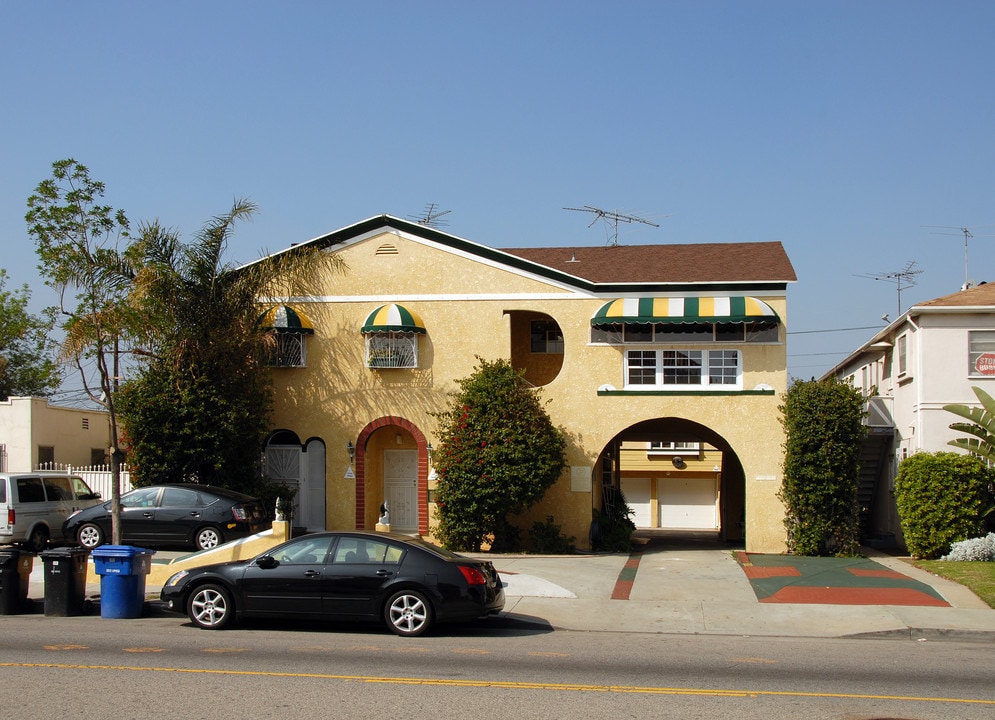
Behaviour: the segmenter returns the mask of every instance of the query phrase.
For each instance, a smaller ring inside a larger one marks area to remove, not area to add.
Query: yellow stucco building
[[[280,340],[272,360],[275,390],[274,427],[264,452],[268,475],[298,488],[295,523],[311,530],[375,528],[383,501],[389,502],[392,530],[430,535],[434,521],[432,451],[437,424],[431,413],[444,409],[459,380],[473,373],[478,359],[508,358],[543,394],[552,422],[568,434],[567,470],[541,503],[517,524],[524,529],[549,515],[581,547],[588,547],[593,513],[601,507],[605,486],[628,490],[645,526],[711,529],[753,551],[784,551],[783,508],[776,495],[780,485],[783,437],[777,409],[786,386],[786,287],[796,276],[780,242],[496,249],[391,216],[378,216],[285,250],[311,246],[335,253],[346,263],[344,272],[328,275],[314,295],[267,298],[267,321]],[[645,457],[669,462],[668,475],[642,472],[624,457],[634,448]],[[675,456],[692,472],[680,478]],[[713,508],[712,516],[691,509],[703,505]]]

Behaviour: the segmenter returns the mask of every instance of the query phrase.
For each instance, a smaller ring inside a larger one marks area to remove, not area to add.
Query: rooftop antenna
[[[876,280],[883,280],[897,284],[898,304],[898,315],[902,314],[901,294],[903,289],[903,280],[905,283],[905,289],[914,286],[916,283],[914,278],[923,272],[923,269],[917,267],[917,263],[913,260],[908,262],[903,270],[890,273],[864,274],[858,276]]]
[[[616,211],[608,211],[588,205],[579,208],[573,207],[564,207],[563,209],[567,210],[585,212],[591,213],[594,217],[593,221],[587,226],[590,227],[600,220],[605,222],[606,226],[606,234],[608,237],[608,244],[613,247],[618,245],[618,222],[631,223],[640,223],[649,225],[655,227],[660,227],[657,223],[631,215],[622,214]]]
[[[437,203],[428,203],[424,211],[421,216],[408,217],[419,224],[435,228],[447,225],[447,221],[441,221],[438,219],[450,213],[450,210],[438,210]]]
[[[963,235],[964,239],[964,263],[965,281],[962,290],[966,290],[974,284],[969,277],[969,264],[968,251],[969,239],[976,236],[966,227],[948,226],[939,226],[925,225],[924,228],[932,228],[940,230],[956,230],[956,233],[936,232],[930,234],[951,235]],[[984,237],[993,237],[989,235]]]

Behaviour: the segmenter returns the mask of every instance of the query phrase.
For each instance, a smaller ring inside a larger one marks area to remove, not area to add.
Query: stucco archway
[[[609,488],[620,489],[632,511],[637,528],[651,528],[713,532],[724,541],[745,542],[746,481],[742,463],[728,441],[712,429],[686,418],[662,417],[639,422],[618,432],[604,448],[596,466],[593,504],[600,511],[610,499]]]
[[[423,432],[413,423],[403,417],[385,416],[371,422],[362,429],[357,439],[355,460],[356,488],[355,502],[356,506],[355,529],[369,529],[375,526],[380,505],[383,501],[383,464],[372,453],[381,454],[390,443],[400,449],[411,448],[417,451],[416,487],[417,533],[423,536],[429,534],[428,499],[428,464],[427,441]]]

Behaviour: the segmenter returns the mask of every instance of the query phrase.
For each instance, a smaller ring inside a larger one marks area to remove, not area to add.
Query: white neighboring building
[[[995,396],[995,283],[978,286],[915,305],[823,376],[851,380],[867,399],[869,433],[862,453],[861,494],[863,536],[887,545],[893,535],[901,545],[901,534],[893,493],[897,463],[915,452],[959,451],[947,442],[964,434],[950,430],[949,425],[962,419],[942,409],[949,404],[979,405],[972,389],[975,385]]]
[[[109,433],[107,413],[103,410],[71,408],[51,405],[47,398],[31,397],[11,397],[0,402],[0,471],[30,471],[45,463],[54,463],[59,465],[88,466],[105,464]]]

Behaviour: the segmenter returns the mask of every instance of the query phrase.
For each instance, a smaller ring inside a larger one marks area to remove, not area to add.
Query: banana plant
[[[985,460],[991,465],[995,465],[995,400],[987,393],[979,387],[971,387],[981,404],[981,408],[958,404],[943,405],[943,409],[969,421],[949,424],[950,429],[973,436],[968,438],[956,438],[948,442],[949,445],[962,449]],[[983,517],[995,512],[995,504],[984,512]]]

